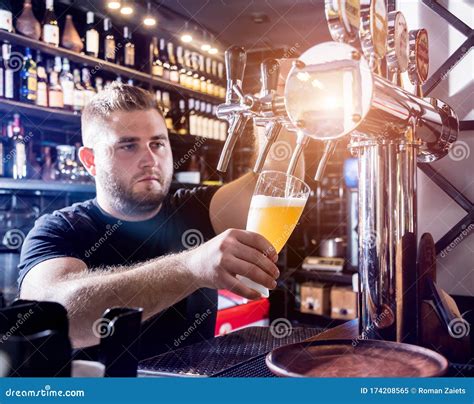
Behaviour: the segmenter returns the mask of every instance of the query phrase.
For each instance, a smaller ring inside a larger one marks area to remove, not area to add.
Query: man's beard
[[[159,176],[159,181],[162,188],[158,191],[154,190],[150,191],[133,192],[133,186],[137,182],[131,181],[132,186],[128,186],[116,178],[110,173],[102,172],[98,172],[96,178],[105,192],[115,210],[127,215],[137,215],[146,214],[152,212],[158,208],[164,200],[168,194],[172,177],[166,178]],[[140,177],[147,176],[144,172]]]

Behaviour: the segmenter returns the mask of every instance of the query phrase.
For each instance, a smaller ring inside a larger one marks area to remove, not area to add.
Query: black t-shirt
[[[22,248],[19,269],[19,288],[27,272],[42,261],[59,257],[75,257],[85,262],[90,270],[113,265],[129,265],[141,262],[170,253],[176,253],[206,241],[215,236],[209,217],[209,207],[211,199],[218,187],[197,187],[193,189],[180,189],[166,197],[158,214],[149,220],[136,222],[130,222],[117,219],[104,212],[99,206],[96,199],[85,201],[40,217],[26,238]],[[217,291],[209,289],[200,289],[186,298],[142,323],[141,346],[141,358],[146,358],[171,349],[212,337],[214,333],[217,305]],[[196,318],[200,320],[197,325]]]

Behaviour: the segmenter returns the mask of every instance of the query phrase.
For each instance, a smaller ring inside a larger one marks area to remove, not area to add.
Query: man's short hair
[[[135,111],[153,109],[157,110],[163,118],[163,114],[156,101],[152,93],[140,88],[125,84],[114,82],[102,91],[94,96],[82,111],[81,125],[82,123],[82,137],[83,145],[87,147],[93,147],[101,135],[97,131],[97,124],[106,123],[110,115],[118,111],[130,112]]]

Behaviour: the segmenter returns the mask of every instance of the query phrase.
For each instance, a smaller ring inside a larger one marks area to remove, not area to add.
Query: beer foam
[[[257,195],[252,197],[251,204],[251,208],[257,208],[280,207],[299,207],[303,208],[305,206],[306,200],[305,198],[290,198],[276,197],[264,195]]]

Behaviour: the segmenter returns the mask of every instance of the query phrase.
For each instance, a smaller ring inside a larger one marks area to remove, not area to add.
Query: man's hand
[[[193,276],[193,280],[199,288],[204,287],[229,290],[248,299],[257,299],[261,297],[259,293],[241,283],[235,276],[240,275],[248,278],[270,289],[275,289],[279,271],[275,263],[278,259],[278,255],[272,245],[262,236],[253,232],[236,229],[228,229],[202,245],[186,253],[185,262]]]

